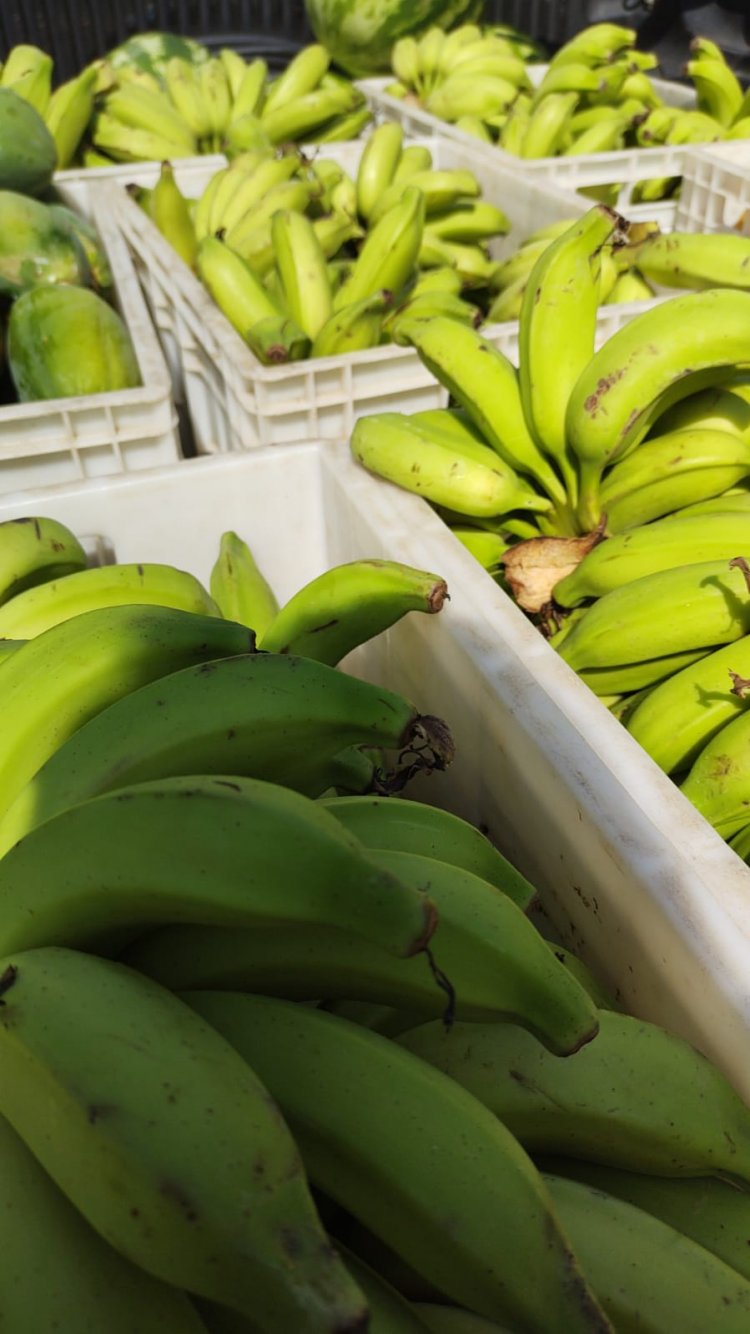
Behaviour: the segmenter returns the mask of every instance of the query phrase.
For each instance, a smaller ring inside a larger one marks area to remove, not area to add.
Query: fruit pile
[[[607,703],[717,829],[747,854],[750,791],[744,706],[750,667],[745,640],[750,630],[750,513],[746,480],[750,477],[750,382],[747,375],[750,292],[710,288],[668,301],[637,316],[593,352],[601,245],[627,239],[627,224],[600,204],[542,250],[529,276],[519,316],[519,369],[474,330],[443,319],[404,327],[423,361],[448,389],[458,407],[410,416],[391,412],[363,418],[355,425],[351,450],[366,468],[428,498],[487,569],[497,573],[522,608],[536,616],[560,654]],[[720,241],[730,268],[734,243],[750,254],[743,237],[674,237],[675,248]],[[635,248],[636,255],[657,246],[665,258],[673,238],[655,236]]]
[[[207,587],[173,565],[88,566],[81,542],[58,521],[43,515],[0,525],[0,628],[7,721],[0,773],[0,1197],[4,1248],[0,1300],[8,1328],[190,1334],[250,1330],[264,1334],[510,1329],[528,1334],[613,1334],[648,1320],[654,1333],[740,1334],[750,1317],[750,1266],[744,1253],[750,1194],[750,1114],[718,1070],[680,1038],[622,1013],[576,956],[545,941],[527,915],[535,892],[479,831],[444,810],[394,796],[416,771],[444,768],[453,753],[447,726],[396,694],[335,669],[344,653],[412,611],[439,612],[447,591],[440,577],[391,562],[361,561],[327,570],[281,605],[241,535],[224,532]]]
[[[115,297],[107,254],[95,227],[76,211],[59,202],[48,202],[8,190],[0,190],[0,292],[5,370],[1,391],[5,402],[28,402],[135,387],[142,384],[137,359],[128,328],[112,303]]]
[[[497,267],[487,245],[511,226],[503,210],[481,197],[481,183],[471,169],[436,169],[429,147],[404,143],[402,126],[387,122],[373,130],[365,142],[355,177],[324,156],[309,160],[293,149],[280,155],[261,150],[240,155],[213,176],[196,202],[182,196],[170,164],[164,164],[155,188],[133,190],[140,204],[179,254],[195,270],[221,309],[264,365],[349,352],[401,341],[401,324],[441,315],[478,326],[491,299],[489,284]]]
[[[526,159],[601,153],[627,148],[697,143],[750,137],[750,101],[719,47],[705,37],[694,38],[685,71],[696,91],[697,107],[693,110],[667,105],[647,73],[658,65],[654,55],[635,49],[636,30],[609,23],[598,23],[581,30],[554,54],[536,83],[517,45],[505,34],[466,23],[447,34],[435,26],[420,37],[404,36],[393,46],[392,67],[398,82],[387,85],[387,93],[415,104],[481,140]],[[679,185],[679,177],[643,181],[634,188],[633,203],[670,197]],[[603,198],[615,203],[619,187],[614,184]]]

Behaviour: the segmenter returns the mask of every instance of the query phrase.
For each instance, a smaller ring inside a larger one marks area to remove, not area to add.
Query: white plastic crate
[[[61,173],[54,179],[64,202],[96,224],[109,258],[115,289],[115,306],[127,325],[135,349],[142,380],[141,387],[99,394],[0,406],[0,493],[166,465],[180,458],[179,434],[169,372],[151,321],[127,247],[107,211],[96,209],[96,192],[85,179],[72,180]]]
[[[121,183],[101,187],[106,204],[127,242],[175,377],[176,392],[187,401],[198,453],[210,453],[318,438],[347,438],[358,416],[382,409],[386,397],[394,410],[414,411],[444,404],[448,399],[412,349],[390,345],[358,353],[301,361],[278,367],[265,367],[258,361],[200,283],[131,198]],[[585,212],[587,202],[540,182],[525,181],[448,141],[429,139],[436,167],[469,167],[481,180],[484,197],[503,208],[511,220],[511,232],[491,246],[497,259],[514,251],[522,239],[538,226]],[[197,164],[175,163],[176,180],[187,195],[198,196],[213,173]],[[322,146],[317,152],[342,164],[353,175],[364,147],[360,142]],[[152,184],[157,167],[140,167],[130,178],[139,184]]]
[[[223,529],[233,529],[246,538],[281,600],[332,564],[364,557],[385,557],[432,570],[446,578],[452,597],[438,617],[412,614],[349,657],[347,668],[410,697],[420,710],[445,717],[456,741],[456,759],[448,770],[408,789],[479,824],[537,885],[554,928],[562,940],[581,953],[635,1014],[658,1021],[691,1039],[726,1070],[745,1097],[750,1097],[750,873],[420,499],[370,476],[351,459],[346,444],[289,446],[282,462],[276,449],[187,461],[173,468],[0,499],[0,518],[49,513],[119,561],[171,561],[207,582]]]
[[[693,146],[664,145],[652,148],[631,148],[596,154],[523,159],[494,145],[487,144],[405,100],[390,96],[385,90],[394,77],[358,81],[376,120],[395,120],[401,123],[408,136],[443,137],[481,154],[492,162],[501,164],[521,177],[553,182],[559,188],[573,192],[582,188],[618,182],[622,185],[618,206],[626,212],[632,186],[643,179],[681,176]],[[692,88],[670,81],[651,79],[654,87],[668,105],[694,109],[696,101]],[[529,66],[532,80],[540,81],[545,66]]]
[[[693,231],[730,231],[750,236],[750,140],[736,140],[697,148],[687,163],[680,195],[676,208],[675,227]]]

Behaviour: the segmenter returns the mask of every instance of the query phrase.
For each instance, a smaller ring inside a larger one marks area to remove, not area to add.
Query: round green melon
[[[57,160],[57,152],[54,140],[43,119],[35,109],[9,87],[0,87],[0,189],[36,196],[44,193],[51,183]]]
[[[432,25],[446,29],[479,19],[483,9],[483,0],[305,0],[307,17],[315,36],[330,52],[334,63],[354,78],[390,72],[390,55],[393,44],[404,35],[419,35]]]
[[[115,69],[130,65],[163,80],[168,61],[173,57],[179,57],[193,64],[201,64],[211,56],[209,50],[200,43],[190,38],[176,34],[157,32],[145,32],[134,35],[112,50],[107,57],[108,63]]]

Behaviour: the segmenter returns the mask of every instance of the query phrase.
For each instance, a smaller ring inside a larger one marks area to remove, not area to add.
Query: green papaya
[[[13,191],[0,190],[0,293],[15,296],[35,285],[64,282],[81,285],[89,284],[91,276],[85,253],[78,238],[55,221],[49,206],[38,200]]]
[[[57,151],[54,139],[40,114],[26,101],[9,87],[0,87],[0,189],[11,190],[30,195],[40,195],[50,186],[57,161]]]
[[[102,298],[88,288],[61,284],[32,288],[20,296],[12,307],[8,323],[7,357],[11,375],[20,401],[24,402],[98,393],[139,386],[141,381],[136,355],[127,328],[118,313]]]
[[[112,275],[107,254],[96,227],[84,217],[62,203],[49,203],[49,212],[55,224],[67,235],[76,238],[85,253],[94,286],[101,292],[106,292],[112,287]]]

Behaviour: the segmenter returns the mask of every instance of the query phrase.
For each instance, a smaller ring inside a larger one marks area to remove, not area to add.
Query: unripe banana
[[[345,87],[324,88],[320,87],[269,109],[270,91],[262,112],[262,126],[273,144],[279,144],[287,141],[304,142],[312,138],[315,131],[337,116],[359,111],[362,93],[352,84]]]
[[[388,211],[368,233],[351,274],[339,288],[334,301],[334,310],[338,310],[383,289],[396,293],[401,291],[415,268],[422,238],[425,206],[424,195],[420,189],[407,184],[400,202]]]
[[[57,150],[57,169],[64,169],[70,166],[94,110],[94,92],[97,76],[96,66],[89,65],[74,78],[59,86],[51,95],[44,116],[45,122],[53,137]]]
[[[750,443],[732,431],[700,427],[669,432],[647,439],[635,451],[618,462],[605,475],[600,491],[601,505],[607,517],[607,528],[610,533],[622,532],[674,512],[680,512],[685,505],[720,495],[750,474]]]
[[[734,72],[724,59],[716,59],[707,54],[702,54],[696,58],[689,60],[685,67],[685,71],[694,83],[698,97],[698,109],[714,117],[723,127],[729,127],[737,117],[743,102],[743,90]]]
[[[213,133],[211,111],[201,88],[200,77],[194,64],[186,59],[175,56],[167,61],[164,73],[166,88],[173,105],[198,141]]]
[[[377,126],[369,136],[361,156],[357,172],[356,185],[357,211],[365,221],[369,220],[377,203],[384,192],[391,185],[402,150],[404,136],[402,127],[398,122],[390,121]]]
[[[25,589],[83,569],[86,565],[86,553],[74,534],[63,524],[44,515],[2,521],[0,525],[0,606]]]
[[[538,104],[531,113],[520,143],[520,157],[531,159],[553,156],[560,150],[565,133],[579,100],[577,92],[551,93]]]
[[[484,200],[467,200],[461,199],[446,211],[429,216],[425,226],[426,234],[445,240],[466,243],[485,240],[505,234],[511,230],[511,224],[506,214],[499,208]]]
[[[245,116],[259,116],[262,112],[267,86],[268,67],[266,61],[261,58],[256,58],[244,66],[244,73],[233,97],[231,112],[230,125]]]
[[[195,135],[166,95],[127,85],[108,95],[106,102],[106,113],[125,126],[160,136],[182,146],[185,153],[195,153],[197,147]],[[98,121],[95,143],[101,139]]]
[[[318,87],[322,78],[329,69],[331,57],[326,48],[320,44],[310,44],[305,47],[289,62],[284,70],[270,85],[263,110],[263,120],[270,113],[295,102]]]
[[[571,37],[552,57],[550,63],[556,66],[571,61],[585,61],[592,64],[600,64],[606,62],[616,53],[631,48],[635,43],[637,34],[634,29],[611,23],[603,22],[585,26]]]
[[[416,173],[433,169],[433,155],[429,148],[425,145],[407,144],[402,150],[393,177],[393,182],[404,184]]]
[[[386,289],[348,304],[334,311],[319,331],[310,349],[311,358],[345,355],[377,346],[380,340],[385,315],[392,303],[392,294]],[[341,282],[346,282],[351,273],[350,267]]]
[[[663,286],[701,289],[708,287],[750,288],[750,237],[721,233],[688,233],[672,232],[650,238],[632,251],[632,263],[649,279]]]
[[[448,78],[430,93],[425,102],[426,108],[430,113],[450,123],[465,115],[475,115],[483,119],[490,115],[510,108],[518,94],[517,86],[506,78],[488,74],[474,76],[460,70]]]
[[[250,627],[259,637],[278,612],[278,603],[272,588],[259,569],[248,544],[230,529],[221,534],[219,554],[210,574],[210,591],[224,618]]]
[[[750,716],[745,708],[740,716],[728,722],[712,737],[698,754],[681,786],[682,792],[726,840],[748,825],[748,805],[750,801],[750,768],[748,764],[750,725]]]
[[[274,213],[271,222],[271,238],[284,296],[284,303],[289,315],[312,342],[331,315],[332,297],[325,256],[311,222],[304,214],[288,209],[280,209]]]
[[[188,201],[183,195],[175,181],[173,169],[170,162],[163,162],[150,201],[150,215],[158,229],[180,257],[191,269],[195,266],[198,246]]]

